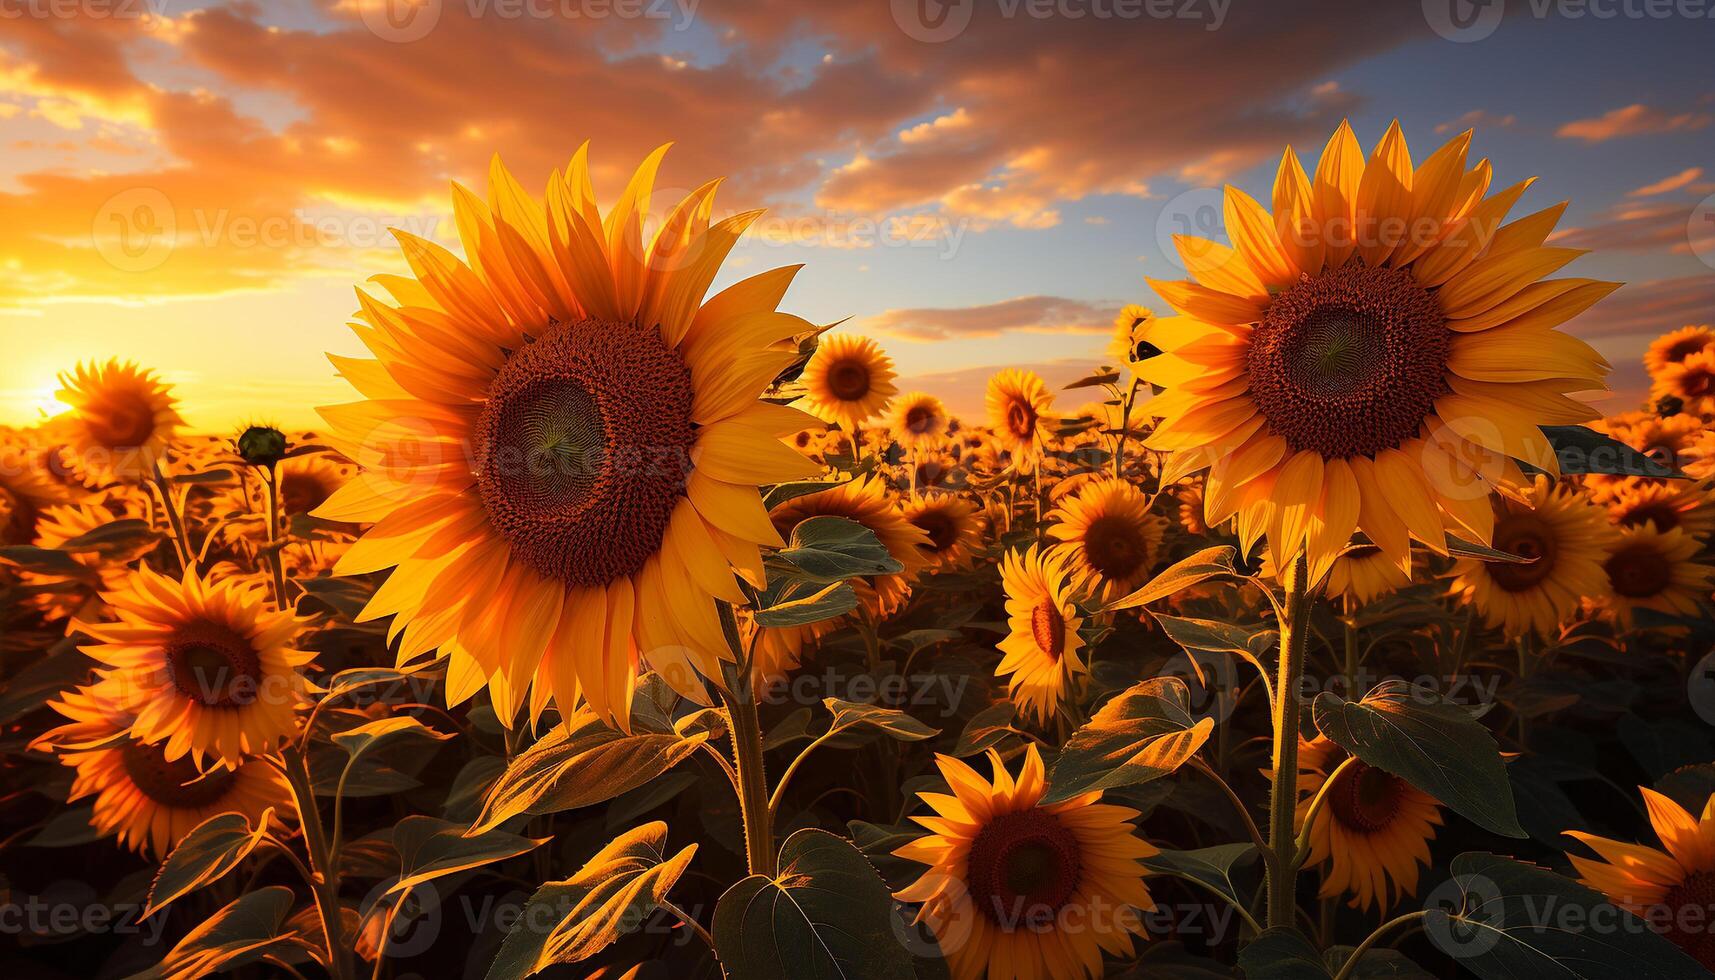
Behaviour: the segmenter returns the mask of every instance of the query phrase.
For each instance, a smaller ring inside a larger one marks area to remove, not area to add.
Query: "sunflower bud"
[[[234,441],[235,452],[249,465],[259,467],[273,466],[285,456],[288,446],[287,436],[278,429],[268,426],[249,426]]]

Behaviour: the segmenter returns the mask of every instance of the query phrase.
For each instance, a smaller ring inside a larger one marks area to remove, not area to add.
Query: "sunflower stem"
[[[727,709],[743,822],[748,869],[750,873],[772,877],[777,873],[769,793],[765,768],[761,726],[751,679],[751,665],[740,641],[734,611],[729,604],[717,601],[717,608],[727,641],[737,660],[736,667],[727,671],[727,685],[719,685],[720,696]]]
[[[1301,721],[1300,678],[1304,669],[1309,607],[1307,557],[1301,550],[1286,570],[1284,616],[1280,623],[1280,655],[1273,713],[1273,781],[1270,798],[1269,844],[1275,860],[1265,865],[1267,880],[1267,923],[1269,927],[1290,927],[1294,921],[1296,871],[1292,870],[1297,844],[1293,827],[1297,796],[1297,763]]]
[[[182,517],[175,503],[170,483],[161,468],[158,460],[153,463],[152,483],[160,498],[160,502],[169,522],[175,553],[179,561],[181,572],[193,569],[195,565],[195,552],[191,547]]]
[[[272,463],[263,472],[266,537],[266,549],[271,570],[277,609],[287,609],[286,584],[280,546],[278,463]]]
[[[313,894],[324,931],[328,968],[332,980],[352,980],[351,948],[345,943],[339,898],[339,871],[332,862],[328,842],[323,829],[305,753],[290,743],[283,751],[283,770],[293,793],[303,834]]]

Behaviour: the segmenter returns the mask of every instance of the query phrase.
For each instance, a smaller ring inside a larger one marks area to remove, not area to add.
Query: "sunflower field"
[[[651,200],[663,149],[645,159],[611,208],[598,206],[584,149],[536,193],[496,162],[485,195],[454,185],[459,250],[399,232],[410,273],[364,280],[350,326],[371,357],[329,357],[352,391],[317,430],[199,435],[154,366],[93,359],[61,374],[62,415],[0,439],[0,585],[4,613],[0,859],[9,977],[878,978],[1681,978],[1715,971],[1715,327],[1668,324],[1648,353],[1649,404],[1603,418],[1580,396],[1605,389],[1610,364],[1562,327],[1620,285],[1555,274],[1582,253],[1551,240],[1565,203],[1534,210],[1458,137],[1415,161],[1397,122],[1367,149],[1343,123],[1312,162],[1286,148],[1267,203],[1227,187],[1218,237],[1175,240],[1188,280],[1148,283],[1171,308],[1123,310],[1103,361],[1060,391],[1025,367],[992,376],[983,417],[955,418],[933,391],[904,391],[879,343],[789,313],[793,266],[711,287],[758,211],[716,212],[714,180],[678,201]]]

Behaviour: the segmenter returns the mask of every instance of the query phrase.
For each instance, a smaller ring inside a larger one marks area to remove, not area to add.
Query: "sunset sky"
[[[1715,314],[1715,18],[1634,19],[1620,0],[1560,4],[1521,0],[1469,9],[1463,0],[1297,4],[1259,0],[426,0],[197,4],[179,0],[0,1],[0,424],[28,424],[54,408],[55,373],[85,358],[134,358],[174,382],[192,426],[216,430],[254,419],[308,427],[315,405],[351,399],[323,354],[361,352],[345,325],[355,285],[373,273],[403,271],[389,225],[453,243],[448,181],[485,193],[489,160],[497,151],[528,187],[540,188],[586,138],[604,200],[649,149],[671,140],[660,196],[727,174],[716,209],[771,208],[717,284],[781,264],[806,263],[784,308],[879,337],[911,386],[940,392],[958,413],[979,410],[981,385],[998,365],[1030,364],[1059,385],[1098,359],[1114,312],[1127,301],[1165,308],[1143,279],[1183,275],[1166,249],[1173,231],[1211,232],[1223,181],[1264,199],[1285,143],[1311,162],[1343,116],[1368,147],[1397,115],[1418,160],[1463,128],[1476,127],[1473,153],[1494,160],[1497,187],[1539,174],[1519,213],[1571,199],[1557,242],[1596,250],[1570,272],[1630,284],[1570,326],[1616,363],[1612,411],[1631,407],[1644,385],[1636,359],[1650,336]],[[1449,22],[1447,3],[1477,18],[1463,30]]]

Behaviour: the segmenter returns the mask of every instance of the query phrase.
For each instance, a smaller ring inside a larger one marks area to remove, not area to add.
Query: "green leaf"
[[[427,726],[413,716],[399,715],[379,719],[332,735],[331,740],[345,750],[349,758],[353,760],[379,747],[407,738],[422,738],[435,741],[445,741],[454,737],[452,733],[443,733]]]
[[[881,731],[895,739],[905,741],[921,741],[939,735],[939,730],[931,728],[905,712],[872,704],[851,702],[829,697],[822,702],[834,716],[829,732],[830,736],[854,728],[869,728]]]
[[[877,872],[849,841],[824,831],[806,828],[791,835],[780,852],[780,873],[773,878],[754,874],[733,886],[718,901],[712,930],[719,958],[730,980],[803,980],[807,978],[864,978],[868,980],[914,980],[913,956],[895,931],[892,897]]]
[[[555,964],[581,962],[643,925],[686,869],[698,846],[692,843],[669,859],[665,858],[667,824],[654,822],[624,833],[608,844],[569,880],[545,883],[532,895],[505,940],[487,975],[488,980],[518,980]]]
[[[1140,859],[1140,863],[1154,873],[1172,875],[1191,881],[1227,899],[1230,905],[1243,908],[1247,903],[1249,898],[1240,898],[1238,887],[1231,876],[1238,866],[1251,863],[1257,856],[1255,845],[1247,843],[1235,843],[1185,851],[1163,850],[1151,857]]]
[[[1261,660],[1261,654],[1278,644],[1278,633],[1273,630],[1241,626],[1217,621],[1189,618],[1183,618],[1151,613],[1169,637],[1187,651],[1236,654],[1250,663],[1260,672],[1267,674],[1268,669]]]
[[[363,610],[374,594],[374,588],[360,579],[324,576],[312,578],[298,579],[297,583],[304,591],[306,597],[320,602],[338,615],[354,620]]]
[[[1462,968],[1486,980],[1513,980],[1520,977],[1547,980],[1608,980],[1619,976],[1634,980],[1673,980],[1709,977],[1710,973],[1644,922],[1611,904],[1603,895],[1579,883],[1539,867],[1488,853],[1471,852],[1458,855],[1451,863],[1451,880],[1430,896],[1423,931],[1440,950],[1458,961]]]
[[[1109,604],[1107,609],[1120,610],[1143,606],[1214,577],[1238,574],[1235,562],[1236,550],[1230,546],[1217,546],[1202,550],[1178,562],[1164,570],[1147,583],[1128,595]]]
[[[1466,708],[1445,700],[1432,690],[1396,680],[1381,683],[1360,701],[1349,702],[1330,692],[1321,693],[1313,702],[1313,719],[1318,730],[1365,763],[1396,775],[1489,831],[1516,838],[1527,837],[1517,820],[1513,795],[1496,743],[1490,733]]]
[[[1350,980],[1435,980],[1435,976],[1394,948],[1373,947],[1366,951],[1348,976]],[[1354,947],[1336,946],[1326,950],[1323,957],[1329,973],[1338,973],[1355,950]]]
[[[842,486],[851,480],[841,480],[831,481],[818,480],[814,481],[796,481],[771,486],[763,497],[764,508],[771,511],[783,504],[798,498]]]
[[[267,835],[267,826],[273,812],[271,807],[263,811],[253,831],[246,817],[236,812],[218,814],[200,823],[178,842],[160,868],[153,881],[142,918],[146,919],[178,898],[217,880],[238,865]]]
[[[903,571],[903,565],[893,558],[872,530],[851,519],[824,515],[808,518],[794,527],[786,547],[775,552],[772,557],[774,562],[788,564],[798,577],[826,584],[863,576],[894,574]]]
[[[1215,724],[1211,718],[1195,719],[1189,711],[1189,692],[1183,680],[1173,676],[1146,680],[1115,696],[1071,736],[1049,770],[1045,804],[1058,803],[1089,792],[1146,782],[1169,774],[1190,759],[1207,740]]]
[[[1449,554],[1455,557],[1466,557],[1487,561],[1519,564],[1528,563],[1530,559],[1504,552],[1448,534],[1446,538],[1446,544]]]
[[[0,548],[0,561],[13,565],[23,570],[41,574],[82,579],[93,582],[94,573],[91,568],[82,564],[66,551],[42,548],[31,545],[13,545]]]
[[[633,734],[628,735],[606,725],[585,708],[518,755],[495,783],[470,834],[488,831],[518,815],[552,813],[602,803],[647,783],[689,757],[710,736],[707,731],[681,737],[664,718],[654,718],[633,707]],[[634,704],[645,701],[642,690]]]
[[[441,676],[440,663],[426,663],[415,668],[405,669],[378,667],[362,667],[343,670],[335,674],[326,684],[327,691],[323,699],[342,697],[366,688],[383,687],[398,685],[412,685],[437,679]],[[414,694],[412,700],[422,700]]]
[[[1686,474],[1604,434],[1583,425],[1540,426],[1555,450],[1562,473],[1566,475],[1595,473],[1600,474],[1686,479]]]
[[[1073,390],[1117,383],[1121,376],[1115,371],[1101,371],[1082,378],[1064,386],[1062,390]]]
[[[1274,927],[1266,930],[1238,951],[1238,964],[1246,980],[1330,980],[1331,975],[1325,966],[1321,955],[1309,939],[1295,929],[1288,927]]]
[[[105,552],[122,551],[143,545],[156,537],[147,521],[137,518],[125,518],[109,522],[64,542],[59,546],[61,550],[72,552],[97,551]]]
[[[280,930],[294,903],[294,892],[285,886],[270,886],[246,893],[199,924],[154,967],[133,975],[128,980],[161,980],[229,974],[241,966],[302,943],[295,933]]]
[[[980,711],[968,721],[951,754],[959,758],[965,758],[979,754],[998,744],[1008,736],[1016,734],[1018,730],[1013,726],[1016,716],[1016,707],[1011,701],[1001,701]]]
[[[771,583],[771,588],[763,595],[764,606],[753,615],[757,624],[769,628],[802,626],[843,616],[858,607],[858,597],[850,582],[842,581],[816,588],[815,583],[793,582],[790,577],[778,576]]]
[[[24,842],[25,846],[47,848],[78,846],[100,839],[102,835],[93,825],[93,806],[81,806],[73,808],[63,809],[53,814],[37,832]]]
[[[464,836],[465,826],[429,816],[413,815],[402,819],[394,829],[393,840],[401,862],[400,879],[389,887],[386,894],[396,894],[421,883],[526,853],[547,842],[550,838],[535,839],[494,830],[471,836]]]

